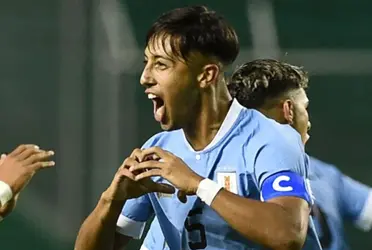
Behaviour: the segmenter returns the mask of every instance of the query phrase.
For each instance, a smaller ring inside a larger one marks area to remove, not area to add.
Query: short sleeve
[[[307,201],[311,206],[313,203],[313,198],[309,182],[307,178],[309,160],[302,147],[295,144],[281,143],[271,143],[263,146],[258,152],[255,159],[255,176],[261,192],[261,199],[265,201],[282,196],[292,196],[301,198]]]
[[[147,221],[153,216],[154,212],[148,195],[144,195],[135,199],[131,199],[126,202],[120,215],[117,222],[117,226],[116,231],[121,234],[137,239],[141,238]]]
[[[341,174],[340,181],[340,189],[339,191],[341,207],[344,216],[348,218],[354,222],[356,226],[362,230],[367,231],[371,230],[372,224],[372,192],[371,188],[345,175]]]

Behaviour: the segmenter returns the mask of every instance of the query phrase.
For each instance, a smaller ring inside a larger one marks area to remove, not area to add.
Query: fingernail
[[[35,145],[34,147],[35,149],[39,149],[39,146]]]
[[[54,155],[54,151],[48,151],[49,156],[50,155]]]
[[[130,171],[132,172],[134,169],[134,167],[130,167],[129,170]]]

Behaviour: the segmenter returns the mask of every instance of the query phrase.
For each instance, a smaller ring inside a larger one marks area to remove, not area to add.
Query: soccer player
[[[166,13],[156,20],[148,32],[144,54],[144,69],[140,81],[154,106],[154,117],[164,131],[150,138],[141,149],[136,149],[122,164],[109,187],[103,193],[96,207],[82,225],[75,244],[75,250],[122,249],[130,239],[141,238],[146,221],[155,216],[142,248],[151,250],[164,249],[277,249],[320,249],[315,232],[309,225],[309,217],[312,200],[306,180],[307,164],[303,145],[294,143],[282,134],[280,125],[269,120],[259,112],[246,109],[230,97],[224,75],[226,67],[234,61],[239,51],[238,38],[233,28],[218,14],[202,6],[175,9]],[[294,137],[298,133],[291,130]],[[174,186],[179,192],[175,193]]]
[[[308,77],[304,70],[295,66],[274,60],[259,59],[242,65],[233,74],[228,87],[231,94],[245,107],[259,110],[268,117],[274,119],[283,124],[289,124],[301,134],[304,144],[309,137],[307,133],[310,126],[307,109],[309,102],[305,90],[308,84]],[[344,222],[348,220],[354,222],[356,226],[363,230],[370,230],[372,225],[372,189],[356,181],[341,173],[336,167],[310,156],[310,182],[315,198],[315,206],[313,210],[318,234],[324,249],[333,250],[346,249],[348,245],[345,241]]]
[[[21,145],[8,155],[1,155],[0,164],[0,221],[14,209],[20,192],[29,182],[33,176],[38,170],[53,166],[55,162],[47,160],[55,153],[52,151],[47,151],[41,150],[35,145]]]

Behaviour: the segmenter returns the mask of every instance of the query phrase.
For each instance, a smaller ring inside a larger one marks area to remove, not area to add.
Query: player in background
[[[280,125],[269,120],[259,112],[247,109],[231,98],[226,85],[225,70],[235,59],[239,51],[237,34],[224,18],[202,6],[194,6],[171,10],[158,18],[148,32],[144,54],[144,69],[140,81],[154,106],[154,117],[165,131],[150,138],[141,149],[137,149],[124,161],[107,190],[102,195],[96,207],[82,225],[75,244],[75,250],[122,249],[130,239],[141,238],[146,221],[155,216],[141,249],[159,250],[164,249],[277,249],[320,249],[314,229],[308,227],[312,200],[306,180],[307,164],[306,157],[302,143],[294,144],[281,133]],[[291,130],[293,135],[298,137],[298,132]],[[181,191],[176,194],[172,186]]]
[[[46,151],[39,149],[39,147],[35,145],[20,145],[12,152],[7,155],[3,154],[0,159],[0,221],[7,215],[12,212],[16,205],[20,193],[29,182],[36,172],[42,169],[54,166],[55,162],[48,160],[55,153],[52,151]]]
[[[274,60],[260,59],[242,65],[234,72],[228,85],[230,93],[245,107],[258,110],[267,116],[283,124],[289,124],[300,133],[305,144],[309,137],[307,132],[310,127],[307,109],[309,102],[305,91],[308,84],[308,75],[302,68]],[[345,241],[344,222],[348,220],[364,231],[370,230],[372,225],[372,201],[371,188],[354,180],[343,174],[334,166],[310,156],[310,182],[315,198],[315,206],[313,210],[317,231],[323,248],[327,250],[339,250],[348,248]]]

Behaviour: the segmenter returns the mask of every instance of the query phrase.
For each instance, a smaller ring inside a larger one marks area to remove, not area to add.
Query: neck
[[[274,108],[269,109],[265,108],[258,108],[258,112],[259,111],[267,117],[274,120],[279,123],[282,124],[288,124],[288,123],[282,115]]]
[[[194,117],[193,121],[187,126],[183,129],[185,134],[186,138],[192,147],[197,151],[204,149],[213,139],[216,135],[222,124],[227,114],[232,102],[232,99],[228,91],[226,84],[219,84],[219,86],[215,88],[212,88],[201,94],[200,109]]]

